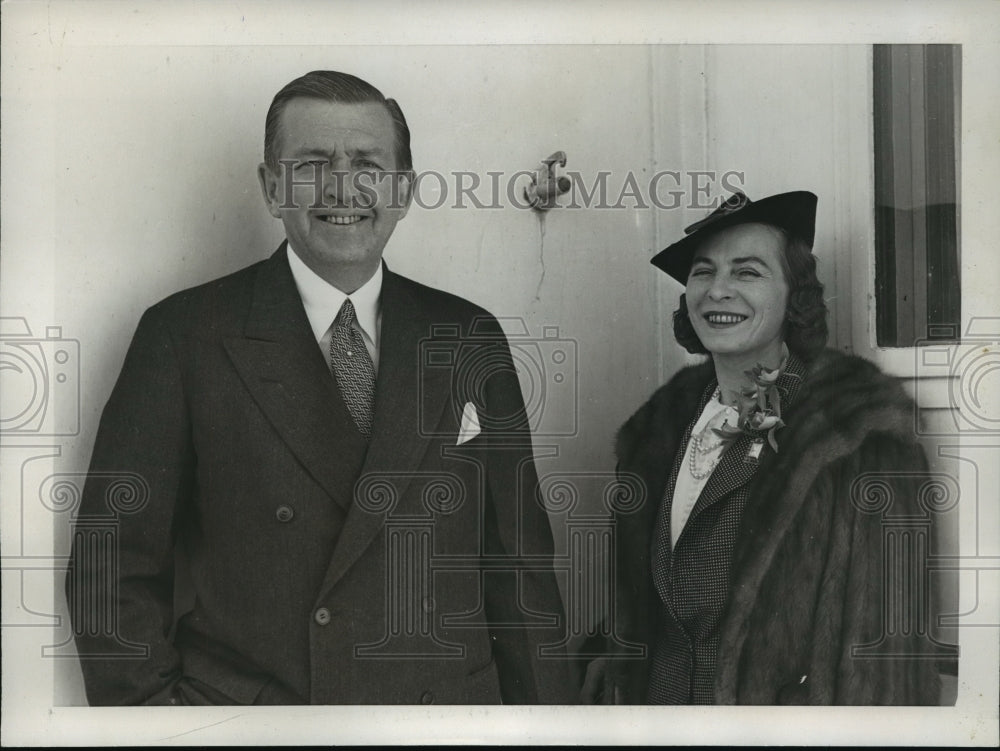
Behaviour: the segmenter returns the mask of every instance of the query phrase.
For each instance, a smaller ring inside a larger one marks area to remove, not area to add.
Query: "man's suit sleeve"
[[[180,675],[179,656],[167,639],[173,622],[174,546],[178,511],[188,498],[194,463],[181,371],[172,340],[158,307],[144,313],[129,349],[119,377],[103,413],[80,506],[66,583],[67,598],[90,705],[112,705],[179,702],[174,687]],[[96,540],[91,529],[104,530],[104,540]],[[117,494],[127,487],[126,503]]]
[[[489,446],[487,494],[484,518],[487,554],[510,556],[518,555],[533,562],[548,561],[546,570],[492,572],[486,575],[485,603],[504,704],[533,703],[556,704],[575,703],[576,692],[571,689],[567,663],[560,655],[541,654],[541,647],[559,644],[565,636],[566,626],[559,589],[551,565],[553,542],[548,514],[539,502],[537,476],[532,455],[531,438],[519,383],[507,343],[501,331],[492,362],[498,364],[487,382],[487,422],[490,416],[505,418],[518,414],[518,420],[504,420],[505,426],[497,431],[487,427]],[[517,622],[526,616],[525,610],[557,616],[559,625],[551,627],[531,626],[496,628],[492,624]]]

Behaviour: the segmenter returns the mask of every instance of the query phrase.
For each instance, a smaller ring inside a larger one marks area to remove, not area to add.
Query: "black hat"
[[[809,191],[795,191],[774,195],[755,202],[741,192],[736,192],[705,218],[685,228],[685,237],[672,244],[652,258],[651,263],[685,285],[695,252],[701,243],[718,230],[746,223],[763,223],[781,228],[794,237],[803,240],[811,249],[814,239],[817,196]]]

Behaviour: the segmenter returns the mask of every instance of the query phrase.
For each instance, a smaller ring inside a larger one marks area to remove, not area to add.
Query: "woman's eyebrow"
[[[754,263],[758,264],[766,268],[770,268],[767,263],[757,256],[748,256],[744,257],[740,257],[732,259],[732,264]]]

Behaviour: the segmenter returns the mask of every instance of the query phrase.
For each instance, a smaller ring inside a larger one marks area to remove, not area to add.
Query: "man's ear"
[[[415,174],[413,169],[398,173],[395,178],[398,182],[397,194],[399,198],[400,210],[400,219],[404,217],[407,213],[411,204],[413,195],[413,187],[415,179]]]
[[[282,198],[279,194],[279,181],[277,177],[271,170],[266,163],[263,162],[258,165],[258,178],[263,197],[269,212],[274,218],[281,218],[281,213],[279,209],[282,202]]]

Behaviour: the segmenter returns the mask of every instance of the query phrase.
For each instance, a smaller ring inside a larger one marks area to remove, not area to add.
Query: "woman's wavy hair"
[[[784,251],[780,256],[782,269],[789,286],[789,295],[785,314],[784,340],[791,352],[805,362],[813,360],[825,347],[828,339],[827,308],[823,296],[823,286],[816,274],[817,261],[808,244],[799,238],[792,237],[780,227],[767,225],[780,234],[784,241]],[[674,335],[679,344],[692,354],[710,354],[696,334],[687,312],[686,295],[681,295],[679,308],[673,314]]]

